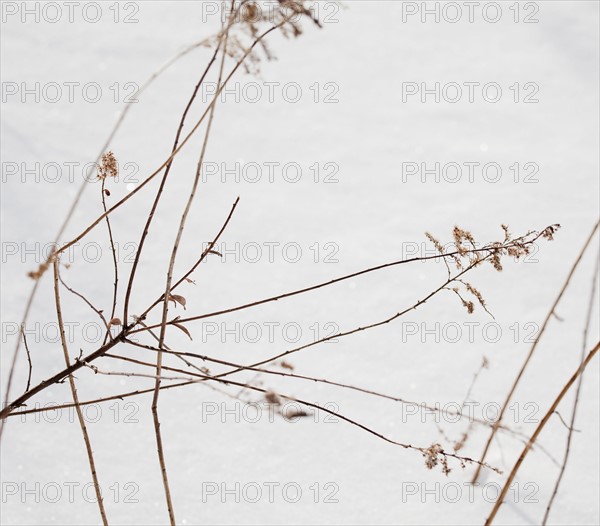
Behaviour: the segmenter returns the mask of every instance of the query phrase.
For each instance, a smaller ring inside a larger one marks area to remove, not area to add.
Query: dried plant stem
[[[98,505],[103,524],[107,526],[108,524],[95,465],[92,448],[84,418],[79,403],[78,396],[73,375],[69,374],[69,380],[70,388],[78,419],[82,431],[91,472]],[[54,283],[54,291],[57,317],[66,368],[70,367],[70,361],[65,332],[61,305],[60,301],[58,261],[55,259],[53,263]]]
[[[160,325],[148,326],[135,330],[131,328],[139,322],[135,322],[130,326],[123,327],[122,331],[104,345],[75,363],[42,382],[18,397],[0,411],[0,418],[5,419],[12,411],[21,406],[28,400],[51,385],[55,384],[82,367],[82,362],[90,363],[102,356],[117,344],[123,342],[130,334],[151,330],[161,326]],[[331,285],[347,279],[397,265],[419,261],[425,261],[456,256],[458,252],[411,258],[373,267],[298,290],[239,306],[190,318],[171,320],[167,324],[179,323],[215,316],[248,308],[258,305],[301,294]],[[461,255],[486,253],[490,256],[499,248],[488,246],[483,248],[466,251]],[[533,243],[543,235],[544,230],[522,244],[528,245]],[[227,220],[217,237],[220,236],[225,226],[229,221],[237,203],[237,199]],[[516,246],[514,242],[503,245],[505,249]],[[207,248],[196,266],[210,252]],[[216,242],[216,237],[212,244]]]
[[[167,324],[177,323],[179,324],[214,317],[239,311],[313,291],[350,279],[363,275],[375,272],[400,265],[418,262],[441,259],[452,258],[460,255],[471,254],[475,255],[485,253],[490,254],[495,248],[487,246],[477,249],[473,249],[463,253],[457,251],[427,256],[416,257],[394,261],[365,269],[330,280],[289,292],[254,301],[253,302],[229,308],[200,315],[184,318],[179,317],[175,320],[170,320]],[[132,334],[160,327],[160,323],[143,329],[130,330],[129,334]],[[542,236],[541,232],[524,244],[529,245],[534,243]],[[503,246],[506,248],[512,248],[518,245],[512,242]],[[159,299],[152,307],[160,302]]]
[[[28,361],[28,377],[25,391],[28,391],[30,387],[33,368],[31,359],[31,355],[27,341],[25,331],[24,325],[21,325],[21,333]]]
[[[150,388],[140,389],[132,391],[80,402],[79,405],[83,406],[112,401],[119,400],[145,394],[154,393],[154,387]],[[6,418],[31,414],[42,412],[65,409],[69,409],[76,406],[73,404],[63,404],[54,406],[44,407],[32,409],[27,409],[20,411],[15,411],[8,414]],[[180,382],[180,383],[165,385],[161,385],[161,390],[165,390],[190,385],[195,382],[190,381]],[[82,367],[83,367],[86,362],[82,362]]]
[[[191,45],[179,52],[160,67],[146,80],[132,96],[134,99],[143,93],[156,78],[178,60],[193,50],[206,44],[209,39],[205,39]],[[70,222],[87,186],[87,180],[84,180],[81,184],[54,239],[54,244],[58,245],[67,227]],[[123,109],[96,158],[95,165],[99,162],[103,153],[107,150],[125,118],[132,106],[130,103],[125,103]],[[14,349],[5,391],[3,399],[7,402],[9,399],[12,382],[22,340],[18,339]],[[28,320],[30,311],[37,293],[40,280],[36,280],[33,285],[28,297],[25,309],[22,317],[21,326],[25,325]],[[4,421],[0,420],[0,438],[1,440],[4,427]]]
[[[495,503],[493,508],[485,523],[485,526],[491,525],[522,463],[548,421],[554,413],[564,396],[575,382],[598,351],[600,347],[600,341],[591,349],[585,359],[561,390],[553,403],[542,419],[520,455],[517,461],[513,467],[509,476],[505,482],[498,498]]]
[[[452,283],[481,263],[486,260],[489,256],[485,256],[476,263],[470,265],[457,274],[453,277],[451,277],[423,298],[415,303],[411,306],[384,319],[379,321],[325,337],[315,341],[283,352],[271,357],[252,364],[250,367],[258,367],[286,357],[292,354],[317,345],[334,339],[338,339],[385,325],[416,309],[427,302],[431,298],[447,288]],[[241,367],[219,375],[216,378],[222,378],[243,370],[246,367]],[[184,321],[179,319],[178,324]]]
[[[95,220],[79,235],[64,245],[49,257],[55,257],[57,253],[62,252],[75,244],[84,237],[107,216],[122,205],[154,178],[167,164],[171,162],[200,126],[210,109],[216,102],[222,91],[235,73],[257,45],[268,35],[282,26],[283,22],[270,28],[257,37],[250,46],[238,60],[227,77],[216,92],[209,106],[189,133],[177,148],[161,166],[137,187]],[[5,392],[5,400],[8,401],[11,387],[20,347],[20,339],[18,339],[13,355]],[[32,291],[28,299],[23,317],[23,323],[27,320],[41,279],[37,279],[34,284]],[[0,439],[4,428],[4,418],[15,407],[12,403],[0,410]],[[17,399],[23,402],[50,384],[42,382],[30,393]],[[70,213],[74,212],[75,202]],[[91,353],[95,356],[101,348],[95,353]],[[122,320],[126,324],[128,320]],[[101,351],[97,356],[102,355]]]
[[[200,126],[220,95],[226,84],[256,46],[260,42],[271,32],[279,28],[283,24],[279,24],[269,29],[256,38],[253,43],[240,58],[230,73],[215,94],[213,100],[193,128],[176,149],[163,164],[134,189],[114,205],[107,210],[94,221],[79,235],[59,248],[49,256],[47,263],[51,262],[54,257],[77,243],[101,222],[107,216],[121,206],[150,182],[164,168],[170,163]],[[5,391],[5,400],[8,402],[21,342],[20,337],[16,344],[11,363]],[[23,316],[23,324],[27,321],[41,278],[36,280],[29,296]],[[4,429],[4,416],[8,405],[0,413],[0,440]],[[75,209],[76,201],[72,207],[57,239],[61,238],[62,232]],[[128,320],[122,320],[126,324]],[[97,161],[102,157],[99,155]]]
[[[167,164],[158,190],[146,221],[136,252],[129,278],[124,302],[123,323],[127,324],[130,298],[137,269],[144,245],[146,239],[170,172],[173,160],[171,159]],[[217,47],[203,72],[199,81],[196,85],[182,115],[176,134],[173,146],[171,152],[172,155],[177,148],[179,143],[181,133],[188,113],[206,76],[214,63],[218,54],[220,47],[220,41]]]
[[[157,355],[155,387],[151,406],[160,466],[171,525],[175,526],[175,519],[168,479],[158,412],[158,402],[160,393],[162,361],[168,311],[173,272],[179,246],[184,231],[187,218],[196,193],[202,169],[202,165],[205,155],[212,126],[216,104],[211,104],[207,126],[195,176],[191,191],[181,218],[175,242],[173,246],[168,270],[163,303],[163,311],[159,339],[159,351]],[[220,87],[225,63],[228,32],[223,37],[224,42],[217,86]],[[220,41],[217,51],[222,47]]]
[[[4,394],[5,403],[8,403],[9,398],[18,357],[21,344],[21,338],[18,338],[14,349],[10,366]],[[21,326],[23,326],[27,323],[35,295],[38,289],[39,284],[41,280],[36,280],[28,298],[22,319]],[[0,422],[0,441],[2,439],[5,423],[4,418]]]
[[[497,423],[501,422],[506,410],[519,383],[537,347],[540,340],[546,329],[551,318],[555,315],[555,311],[575,272],[583,256],[591,242],[594,238],[600,224],[599,220],[585,242],[572,266],[566,279],[547,315],[536,337],[524,362],[511,387],[498,416]],[[493,427],[480,458],[481,462],[485,460],[495,434],[497,428]],[[481,469],[477,468],[472,479],[472,483],[476,483]]]
[[[155,380],[159,379],[168,381],[177,380],[179,381],[184,380],[188,380],[191,378],[188,376],[169,376],[161,375],[160,377],[155,374],[146,374],[133,372],[123,371],[109,371],[101,369],[98,366],[90,364],[84,364],[87,368],[91,369],[94,373],[107,376],[118,376],[132,378],[142,378]],[[146,364],[152,367],[156,366],[153,364]],[[190,374],[186,372],[183,373]]]
[[[70,292],[84,301],[90,308],[92,310],[97,314],[103,323],[106,329],[109,330],[109,326],[107,321],[102,311],[97,308],[82,294],[72,288],[66,284],[61,275],[59,273],[59,280],[62,285]]]
[[[114,277],[113,296],[111,310],[109,320],[113,320],[115,314],[117,302],[118,286],[119,277],[117,256],[110,219],[108,215],[105,217],[112,256]],[[105,187],[106,178],[102,178],[101,192],[102,204],[104,212],[107,211]],[[107,327],[107,330],[103,341],[104,345],[110,337],[110,327]]]
[[[391,444],[423,453],[427,450],[427,448],[401,442],[392,439],[359,422],[327,408],[311,402],[295,397],[278,393],[279,397],[329,414],[347,422]],[[231,380],[224,380],[214,376],[202,375],[191,373],[186,373],[193,377],[197,377],[197,379],[190,379],[189,383],[197,383],[207,381],[215,381],[222,384],[235,386],[265,394],[269,393],[269,389],[265,389],[245,383]],[[439,453],[445,457],[453,458],[465,463],[473,463],[478,461],[471,458],[440,450]],[[154,367],[153,363],[140,361],[142,360],[127,359],[126,361],[149,367]],[[149,377],[149,375],[142,375],[134,373],[120,373],[129,376]],[[486,467],[498,472],[498,470],[487,464],[483,464],[482,467]],[[104,374],[115,374],[114,372]]]
[[[264,32],[254,40],[250,46],[238,60],[228,75],[216,91],[211,102],[202,115],[172,154],[153,172],[133,190],[126,195],[111,207],[104,213],[99,216],[91,223],[79,234],[56,250],[56,254],[60,254],[77,243],[96,227],[104,218],[120,207],[149,183],[173,160],[197,131],[212,108],[216,103],[223,90],[227,84],[256,46],[269,34],[283,25],[283,23],[279,23]]]
[[[230,210],[228,217],[215,237],[208,245],[194,265],[171,287],[171,292],[172,292],[193,273],[211,252],[228,225],[241,198],[237,197]],[[161,303],[164,299],[164,293],[151,305],[143,313],[139,318],[139,323],[143,325],[142,321],[146,318],[147,314],[157,305]],[[151,331],[151,329],[156,327],[145,326],[145,330]],[[136,331],[130,330],[130,334]]]
[[[582,384],[583,378],[583,372],[578,379],[571,417],[568,427],[568,433],[563,460],[552,494],[547,506],[542,522],[543,526],[547,524],[548,517],[562,480],[566,467],[568,461],[575,422]],[[596,260],[588,304],[585,324],[583,332],[582,344],[581,363],[583,363],[587,346],[588,335],[591,324],[598,282],[598,274],[600,259],[600,253]]]
[[[173,160],[172,158],[166,164],[165,171],[144,227],[136,252],[126,291],[124,303],[123,322],[128,324],[128,314],[130,298],[135,277],[142,251],[159,202],[162,196],[172,165]],[[242,4],[235,9],[233,9],[226,26],[220,32],[218,38],[218,44],[215,49],[212,56],[204,70],[190,97],[181,117],[171,152],[172,157],[174,155],[178,147],[180,138],[187,116],[200,88],[213,65],[221,48],[223,40],[223,36],[227,34],[237,15]]]
[[[0,412],[0,417],[2,421],[15,409],[21,406],[32,397],[50,386],[62,380],[83,366],[83,363],[90,363],[102,356],[118,343],[123,342],[125,338],[131,330],[124,328],[121,333],[98,349],[51,377],[41,382],[33,388],[25,392],[3,408]],[[197,263],[196,266],[200,264],[208,253],[211,247],[215,245],[229,223],[239,201],[238,197],[232,207],[226,220],[217,234]],[[97,313],[107,326],[107,323],[102,313],[91,304],[84,296],[65,285],[67,289],[82,299],[93,310]],[[173,289],[183,281],[191,271],[186,276],[176,283],[172,288]],[[59,275],[59,279],[64,285],[64,282]]]
[[[121,206],[144,187],[171,162],[201,125],[209,111],[215,104],[222,91],[235,73],[257,45],[269,34],[282,26],[285,21],[270,28],[257,37],[250,46],[239,59],[225,80],[215,94],[209,106],[204,112],[192,129],[177,148],[173,151],[167,160],[156,170],[134,189],[101,215],[87,227],[76,237],[56,250],[48,259],[47,263],[51,262],[52,258],[74,245],[82,239],[106,217]],[[5,400],[8,401],[20,347],[20,340],[18,338],[9,372],[5,394]],[[32,291],[28,299],[23,318],[23,324],[27,320],[41,278],[35,281]],[[9,405],[0,412],[0,440],[4,429],[4,419]],[[122,323],[128,324],[125,318]],[[70,213],[74,210],[74,204]]]
[[[294,373],[243,365],[229,361],[222,360],[194,353],[163,349],[163,352],[169,354],[180,357],[191,357],[200,359],[203,361],[235,368],[240,371],[245,370],[271,375],[310,381],[316,383],[320,383],[355,391],[430,411],[448,415],[453,417],[468,418],[470,422],[475,422],[479,424],[491,426],[493,424],[482,419],[466,415],[459,411],[454,411],[428,405],[424,403],[409,401],[405,399],[353,385],[332,381],[322,378],[313,377]],[[127,343],[145,349],[158,352],[158,348],[151,346],[142,344],[135,342],[127,341]],[[106,357],[130,361],[133,359],[127,357],[106,353]],[[179,369],[162,365],[165,370],[182,373],[186,373],[186,371]],[[512,430],[505,426],[501,426],[502,430],[515,434],[522,434]],[[208,380],[211,378],[220,378],[219,374],[210,376],[203,374],[202,376]],[[54,410],[58,407],[54,406],[48,409]],[[24,414],[25,412],[14,413],[17,414]],[[39,410],[33,410],[34,413]]]

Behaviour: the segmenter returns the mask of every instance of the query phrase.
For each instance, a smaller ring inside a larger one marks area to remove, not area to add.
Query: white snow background
[[[469,397],[481,404],[501,404],[530,347],[531,324],[541,324],[598,215],[598,2],[539,1],[538,23],[514,23],[513,2],[501,2],[502,20],[487,23],[478,11],[474,23],[421,22],[417,15],[403,22],[401,1],[348,1],[321,30],[305,20],[303,36],[289,41],[274,33],[268,43],[278,60],[262,62],[260,78],[240,73],[231,82],[262,85],[263,98],[255,104],[228,96],[217,107],[206,161],[215,163],[296,162],[303,168],[299,183],[287,183],[276,169],[275,182],[238,182],[211,177],[200,187],[177,260],[175,277],[185,271],[221,226],[236,196],[241,200],[222,241],[228,246],[258,244],[264,249],[257,262],[209,259],[178,292],[187,298],[187,315],[213,311],[299,288],[403,257],[416,246],[426,247],[425,230],[448,243],[455,223],[471,231],[480,243],[502,239],[502,222],[516,235],[560,222],[562,230],[525,262],[506,261],[502,274],[487,265],[467,277],[483,293],[495,320],[479,308],[470,316],[452,293],[443,293],[394,323],[290,356],[295,372],[359,386],[430,405],[462,402],[485,355],[488,361]],[[248,420],[240,403],[200,384],[161,392],[159,409],[176,519],[183,524],[482,524],[490,511],[494,497],[524,446],[514,436],[500,432],[487,460],[505,473],[503,477],[486,469],[472,495],[467,484],[474,469],[450,462],[451,474],[427,470],[420,454],[385,442],[362,430],[321,413],[292,423],[263,412],[256,423]],[[32,282],[26,275],[40,260],[23,249],[52,241],[83,178],[79,169],[75,180],[7,174],[7,166],[93,161],[124,105],[114,102],[111,84],[142,83],[151,73],[185,47],[214,33],[220,24],[216,15],[203,23],[201,1],[141,1],[135,23],[115,23],[109,2],[102,2],[102,21],[23,22],[15,15],[2,22],[2,82],[6,83],[97,82],[103,89],[101,101],[51,102],[7,96],[2,105],[2,379],[5,383],[15,342],[14,325],[19,323]],[[190,323],[193,342],[174,328],[168,334],[170,346],[246,364],[314,339],[311,326],[334,323],[341,331],[378,321],[415,303],[446,279],[440,262],[394,267],[317,291],[211,320],[228,328],[258,323],[265,331],[258,343],[206,335],[213,325]],[[81,491],[91,480],[79,424],[64,411],[57,416],[9,420],[2,443],[2,524],[99,524],[92,490]],[[164,524],[168,523],[150,410],[150,395],[102,405],[101,415],[88,425],[110,524]],[[513,398],[520,415],[510,414],[505,423],[529,436],[578,364],[597,247],[593,242]],[[211,53],[200,47],[179,60],[156,80],[131,109],[111,146],[120,163],[136,163],[140,182],[168,157],[181,113]],[[426,447],[438,441],[450,450],[468,424],[440,421],[441,435],[433,416],[407,415],[401,404],[313,382],[262,375],[262,387],[329,406],[398,441]],[[598,524],[598,358],[585,371],[570,460],[550,518],[550,524]],[[201,130],[177,157],[138,274],[131,310],[134,315],[161,294],[177,224],[192,182],[202,138]],[[540,524],[560,467],[568,431],[555,414],[539,439],[540,447],[529,452],[496,524]],[[44,329],[56,319],[50,271],[44,276],[29,322],[42,324],[29,336],[35,384],[64,367],[60,343]],[[104,257],[97,263],[86,262],[78,250],[62,278],[107,311],[110,307],[113,279],[104,223],[84,240],[101,244]],[[476,103],[402,100],[402,82],[497,82],[504,90],[499,103],[484,102],[477,90]],[[402,163],[495,162],[503,168],[500,182],[489,183],[476,171],[475,182],[422,181],[416,176],[403,180]],[[138,241],[158,178],[111,217],[123,260],[130,252],[125,243]],[[152,386],[153,380],[95,375],[87,369],[76,374],[80,400]],[[90,183],[63,240],[71,239],[100,214],[99,183]],[[65,319],[83,324],[95,320],[92,311],[63,289]],[[264,82],[297,83],[303,89],[300,102],[287,102],[276,88],[274,103],[267,99]],[[277,331],[269,342],[265,323],[297,323],[303,330],[297,345]],[[315,183],[308,167],[329,162],[339,165],[336,183]],[[461,454],[479,457],[490,429],[475,426]],[[510,85],[537,83],[539,103],[514,103]],[[509,167],[517,162],[538,164],[537,182],[515,182]],[[70,402],[68,384],[49,388],[30,403]],[[463,332],[456,343],[412,330],[458,327]],[[335,83],[337,102],[314,101],[313,84]],[[27,361],[21,353],[11,399],[26,387]],[[280,247],[295,242],[303,249],[299,262],[286,262]],[[71,356],[97,348],[79,334],[70,345]],[[126,181],[110,184],[112,203],[127,192]],[[565,422],[570,420],[573,389],[558,409]],[[286,483],[302,490],[295,504],[281,492]],[[132,370],[124,363],[99,360],[100,369]],[[131,264],[121,260],[121,300]],[[587,347],[599,339],[596,310]],[[195,103],[186,131],[207,105]],[[154,360],[154,354],[126,347],[127,354]],[[280,242],[272,263],[264,243]],[[219,486],[217,495],[206,495],[207,482]],[[325,261],[332,245],[338,247],[334,262]],[[256,503],[251,502],[256,485],[264,491]],[[269,502],[266,483],[278,483]],[[474,322],[474,338],[468,338],[468,322]]]

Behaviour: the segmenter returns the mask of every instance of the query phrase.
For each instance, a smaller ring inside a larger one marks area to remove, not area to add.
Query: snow
[[[479,309],[470,316],[452,293],[441,294],[394,323],[289,356],[296,373],[341,382],[432,405],[461,404],[485,355],[490,364],[474,384],[470,399],[492,408],[501,404],[530,347],[531,335],[541,324],[598,216],[598,3],[539,1],[538,23],[513,23],[512,2],[501,2],[504,17],[493,25],[477,14],[473,23],[404,19],[401,2],[349,1],[321,31],[304,21],[305,34],[290,41],[276,34],[268,41],[278,60],[261,63],[261,77],[239,74],[233,81],[240,89],[257,82],[263,96],[259,102],[236,101],[233,91],[218,105],[206,161],[218,172],[202,183],[183,240],[174,275],[183,273],[221,226],[237,196],[241,201],[222,239],[225,263],[211,257],[178,292],[187,299],[187,311],[170,306],[170,312],[185,315],[215,311],[299,288],[410,255],[426,247],[425,230],[448,243],[455,224],[470,230],[481,243],[502,238],[502,222],[516,235],[560,222],[558,236],[523,263],[507,262],[501,274],[486,265],[468,278],[483,294],[496,319]],[[464,470],[454,461],[448,478],[437,468],[429,472],[420,454],[387,443],[347,423],[320,413],[290,423],[261,406],[258,416],[240,402],[199,384],[161,392],[160,411],[166,457],[177,522],[190,524],[481,524],[524,444],[502,432],[487,459],[506,473],[504,477],[485,470],[480,486],[470,490],[471,467]],[[142,84],[163,62],[218,29],[216,16],[203,23],[201,2],[141,2],[136,23],[115,23],[109,3],[102,3],[102,19],[94,25],[80,16],[54,24],[10,15],[2,25],[3,92],[9,83],[60,83],[64,97],[57,103],[3,94],[2,117],[2,379],[5,383],[18,327],[32,283],[25,273],[37,267],[36,255],[25,251],[52,241],[81,182],[81,165],[93,161],[120,113],[127,83]],[[315,325],[322,335],[379,321],[415,303],[446,279],[442,263],[416,263],[358,277],[319,291],[189,325],[194,342],[178,330],[168,334],[171,347],[248,364],[315,339]],[[9,420],[2,443],[2,524],[99,524],[80,427],[72,412]],[[148,395],[90,408],[88,424],[110,524],[166,524],[167,520]],[[597,247],[593,242],[525,374],[506,423],[529,436],[578,364]],[[139,171],[130,178],[140,181],[167,159],[180,115],[211,51],[199,47],[168,69],[134,104],[111,146],[120,163],[129,162]],[[313,382],[263,375],[261,387],[330,407],[398,441],[426,447],[435,442],[458,439],[467,426],[412,414],[401,404]],[[550,518],[550,524],[598,524],[598,358],[585,372],[569,463]],[[131,312],[137,315],[164,290],[165,274],[181,211],[189,192],[203,136],[198,133],[177,158],[140,267]],[[539,525],[560,468],[537,448],[528,455],[496,523]],[[113,281],[104,224],[98,226],[73,253],[71,268],[61,270],[65,281],[108,311]],[[56,326],[51,277],[44,276],[32,313],[30,337],[35,384],[64,367]],[[132,242],[137,242],[157,184],[156,180],[112,216],[113,228],[121,248],[121,287],[129,274]],[[475,102],[420,101],[417,95],[403,101],[403,83],[496,83],[503,88],[500,101],[488,104],[476,89]],[[80,400],[152,386],[151,379],[100,376],[83,370],[76,375]],[[79,299],[61,291],[67,320],[76,320],[70,356],[97,348],[80,334],[95,318]],[[98,182],[90,184],[63,240],[70,239],[101,212]],[[545,451],[561,462],[568,429],[554,415],[539,439]],[[408,168],[458,162],[464,171],[459,182],[407,175]],[[220,183],[223,164],[229,168],[259,163],[262,180]],[[88,103],[77,89],[72,103],[66,99],[65,82],[99,83],[103,95],[97,103]],[[299,183],[286,182],[279,167],[271,184],[265,163],[297,163],[303,172]],[[503,177],[495,183],[485,181],[478,167],[470,183],[464,163],[499,164]],[[274,102],[268,100],[265,81],[302,87],[302,99],[291,104],[276,85]],[[475,425],[462,454],[478,457],[489,430]],[[36,400],[41,404],[71,401],[67,384],[46,389]],[[42,177],[21,174],[35,164],[64,167],[58,181],[52,182],[52,167]],[[11,396],[18,395],[28,379],[25,356],[21,354]],[[335,183],[314,182],[314,163],[327,175],[326,162],[338,166]],[[127,180],[110,185],[112,203],[127,192]],[[574,391],[558,407],[563,420],[569,422]],[[525,182],[525,162],[537,164],[536,182]],[[129,370],[126,363],[98,361],[100,369]],[[586,347],[599,340],[596,310]],[[152,361],[155,355],[128,346],[127,353]],[[66,177],[65,162],[77,163],[75,180]],[[520,101],[535,90],[526,83],[536,84],[538,104]],[[298,344],[282,327],[302,329]],[[189,122],[197,121],[205,105],[194,106]],[[263,335],[256,344],[249,341],[258,323]],[[95,242],[104,248],[102,260],[95,262]],[[520,83],[519,103],[514,100],[514,83]],[[519,182],[510,167],[520,162]]]

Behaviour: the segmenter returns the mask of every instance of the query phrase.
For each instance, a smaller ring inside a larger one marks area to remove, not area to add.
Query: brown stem
[[[208,40],[203,40],[192,45],[178,53],[155,71],[140,87],[133,95],[134,99],[147,89],[149,85],[165,71],[171,65],[191,51],[205,44]],[[60,241],[80,201],[87,186],[87,178],[80,186],[60,227],[57,234],[54,239],[54,244],[57,245]],[[118,119],[96,158],[94,165],[97,165],[100,160],[102,155],[108,148],[130,109],[133,105],[126,103]],[[18,339],[14,349],[5,391],[4,395],[4,399],[8,401],[14,373],[20,348],[21,340]],[[22,317],[21,325],[26,325],[31,308],[37,292],[40,280],[39,278],[34,283],[28,297],[25,310]],[[0,440],[4,427],[4,421],[0,420]]]
[[[570,450],[580,396],[583,378],[583,374],[581,374],[578,380],[570,422],[567,426],[568,428],[568,433],[563,460],[552,494],[547,506],[542,522],[543,526],[547,524],[548,517],[562,480],[570,454]],[[596,260],[588,304],[587,308],[586,319],[583,332],[581,357],[580,362],[582,363],[585,358],[585,353],[587,346],[588,334],[591,324],[594,305],[598,282],[598,272],[600,260],[600,253]]]
[[[399,265],[432,260],[451,258],[459,255],[489,253],[499,248],[497,247],[485,246],[485,247],[470,250],[465,253],[457,251],[441,254],[409,258],[375,266],[307,287],[237,306],[196,316],[185,318],[179,318],[169,321],[168,324],[175,323],[181,324],[187,322],[210,318],[239,311],[313,291],[322,288],[356,277]],[[542,235],[541,233],[522,244],[527,245],[533,244]],[[513,242],[504,244],[502,248],[512,248],[518,245]],[[147,326],[150,330],[160,327],[160,324]],[[129,332],[132,334],[143,331],[148,329],[139,329]]]
[[[117,304],[118,284],[119,279],[117,255],[112,231],[112,227],[108,214],[105,219],[106,223],[112,256],[113,262],[114,281],[113,290],[113,296],[110,316],[109,321],[114,319]],[[106,178],[102,178],[101,190],[102,204],[105,213],[107,210],[105,188]],[[110,325],[108,326],[104,339],[103,344],[107,342],[110,336]]]
[[[428,449],[394,440],[355,420],[349,418],[335,411],[311,402],[284,394],[278,393],[279,397],[329,414],[337,417],[391,444],[423,453]],[[215,376],[204,375],[200,375],[193,373],[187,373],[198,378],[197,380],[190,380],[190,383],[196,383],[206,381],[215,381],[227,385],[231,385],[240,387],[265,394],[269,393],[269,390],[257,387],[246,383],[229,380],[222,380]],[[442,450],[438,453],[445,457],[450,457],[458,460],[464,463],[473,463],[477,461],[469,457],[464,457],[454,453],[450,453]],[[150,367],[154,367],[153,363],[138,360],[126,359],[140,365]],[[482,465],[498,472],[498,470],[486,464]]]
[[[73,375],[69,374],[69,380],[70,388],[78,419],[82,432],[96,495],[96,499],[104,526],[108,526],[108,523],[105,511],[96,469],[90,440],[82,411],[80,405]],[[56,307],[57,317],[66,368],[70,367],[70,361],[64,327],[61,305],[60,301],[59,284],[58,260],[56,258],[53,263],[55,301]]]
[[[575,272],[586,250],[593,239],[600,224],[598,220],[573,264],[567,277],[561,289],[544,321],[519,372],[516,377],[511,387],[498,416],[497,423],[500,423],[516,389],[527,367],[550,320],[553,316],[558,305],[564,293],[568,287],[571,279]],[[497,427],[492,429],[480,458],[481,462],[485,460],[495,434]],[[472,483],[476,483],[481,469],[477,468],[472,479]]]
[[[163,350],[163,352],[177,356],[197,358],[203,361],[235,368],[239,371],[247,370],[265,374],[292,378],[314,382],[333,386],[355,391],[427,410],[433,412],[438,412],[452,417],[467,418],[471,421],[484,425],[493,425],[488,421],[471,416],[468,416],[461,412],[443,409],[438,407],[430,406],[424,403],[409,401],[402,398],[381,393],[361,387],[309,376],[262,368],[251,366],[247,366],[229,361],[222,360],[194,353],[170,350]],[[127,341],[128,343],[137,347],[157,352],[159,349],[155,347],[138,343],[137,342]],[[114,358],[132,362],[132,359],[127,357],[106,353],[106,357]],[[163,366],[165,370],[182,373],[187,372],[183,370],[171,367]],[[516,434],[518,433],[505,426],[501,426],[503,430]],[[55,406],[47,409],[49,410],[55,410],[59,408]],[[219,378],[221,375],[211,375],[215,378]],[[17,414],[24,414],[27,412],[24,411]],[[40,410],[32,410],[33,413]],[[201,376],[206,377],[206,373]],[[188,373],[196,376],[188,371]]]
[[[281,23],[267,30],[254,40],[251,45],[238,60],[215,94],[211,103],[186,137],[166,161],[154,172],[144,180],[141,184],[101,215],[76,237],[55,251],[50,257],[54,257],[75,244],[84,237],[107,216],[122,205],[152,180],[179,152],[197,130],[231,78],[254,49],[266,36],[280,27]],[[76,363],[69,368],[40,383],[36,387],[20,396],[0,411],[0,439],[4,428],[4,420],[10,412],[35,394],[63,378],[81,366]],[[19,338],[14,352],[5,393],[5,400],[8,400],[17,360],[20,343]],[[41,279],[35,281],[33,291],[28,300],[23,319],[27,319],[32,305],[34,296]],[[118,341],[115,339],[88,356],[88,360],[92,360],[103,354],[105,347],[111,348]],[[121,337],[126,333],[122,333],[119,337]],[[124,324],[128,323],[123,319]]]
[[[129,278],[124,302],[123,321],[126,325],[128,322],[128,314],[130,298],[135,277],[141,255],[144,245],[146,239],[159,202],[161,198],[166,182],[170,172],[173,160],[171,159],[167,164],[158,190],[145,224],[136,252]],[[215,50],[200,79],[195,87],[182,115],[176,134],[173,146],[171,152],[172,155],[178,147],[179,141],[187,115],[196,97],[200,87],[204,81],[206,76],[214,63],[220,48],[220,40],[219,44]]]
[[[184,231],[187,218],[196,194],[205,155],[212,126],[216,104],[211,104],[208,122],[193,184],[185,208],[181,217],[176,239],[173,245],[168,271],[163,302],[163,311],[159,339],[159,351],[157,355],[155,387],[151,406],[157,446],[158,455],[169,516],[171,525],[175,526],[175,519],[170,490],[162,440],[158,411],[158,402],[160,393],[163,350],[165,337],[172,278],[179,245]],[[220,87],[226,56],[228,32],[225,32],[223,39],[223,48],[218,80],[218,85]],[[221,48],[221,39],[217,48],[217,53]]]
[[[600,347],[600,342],[598,342],[568,381],[563,387],[553,403],[539,424],[531,437],[525,446],[506,481],[492,510],[485,523],[485,526],[491,525],[522,463],[541,432],[555,411],[564,396],[572,385],[583,372],[585,368],[598,351]]]

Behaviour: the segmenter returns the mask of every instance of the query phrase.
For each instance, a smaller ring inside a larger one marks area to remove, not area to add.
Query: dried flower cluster
[[[553,240],[553,236],[560,227],[558,224],[552,225],[539,232],[529,232],[523,236],[513,239],[508,227],[504,223],[501,227],[504,233],[504,241],[479,246],[471,232],[455,226],[452,231],[454,251],[446,251],[443,245],[429,232],[425,233],[426,237],[434,246],[436,250],[443,258],[448,270],[448,274],[450,278],[450,269],[446,259],[454,261],[456,268],[462,271],[477,266],[487,259],[498,272],[503,270],[501,256],[510,256],[517,260],[531,253],[535,241],[540,237],[549,240]],[[465,290],[474,297],[482,308],[491,316],[482,294],[471,284],[456,277],[450,281],[462,284]],[[469,314],[473,313],[475,309],[475,303],[464,298],[461,294],[460,288],[455,286],[447,289],[455,293],[459,298]]]
[[[116,178],[118,175],[118,166],[117,161],[112,151],[108,151],[107,153],[103,154],[101,159],[101,163],[98,167],[98,179],[104,180],[108,177]]]
[[[448,461],[444,453],[442,446],[438,443],[433,443],[430,447],[426,449],[422,452],[425,459],[425,464],[428,469],[432,469],[439,464],[442,466],[442,471],[446,476],[451,472],[451,468],[448,465]]]
[[[255,1],[243,0],[234,4],[234,9],[229,18],[229,31],[226,54],[237,62],[249,51],[246,61],[241,64],[246,73],[259,75],[260,54],[250,49],[250,43],[256,41],[261,33],[272,27],[277,27],[286,38],[297,37],[303,33],[301,22],[302,18],[309,18],[317,27],[322,27],[321,23],[312,11],[308,8],[306,0],[278,0],[277,5],[271,2],[267,4]],[[267,60],[273,60],[275,56],[264,40],[260,40],[260,45]],[[221,37],[217,36],[206,42],[206,47],[214,47]],[[239,29],[237,34],[231,32],[235,28]]]
[[[475,249],[476,247],[475,241],[472,235],[469,231],[464,230],[457,226],[455,226],[453,230],[453,236],[456,249],[461,256],[465,256],[470,249]],[[465,246],[465,242],[469,242],[467,243],[471,246]]]

